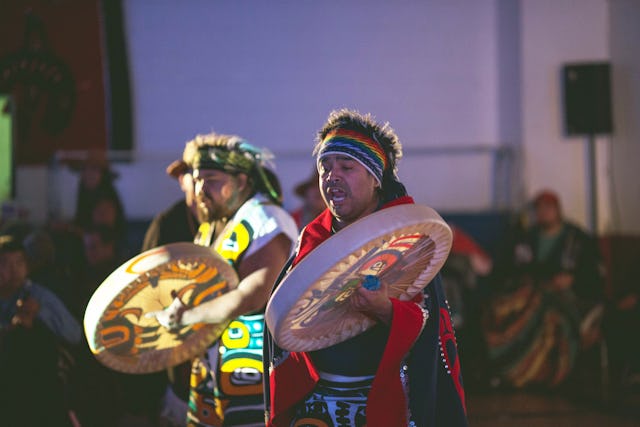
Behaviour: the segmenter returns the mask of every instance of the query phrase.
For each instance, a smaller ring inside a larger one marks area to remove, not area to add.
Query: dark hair
[[[265,178],[261,179],[254,179],[254,183],[256,191],[260,193],[266,194],[275,203],[281,207],[283,202],[282,189],[281,184],[275,172],[267,168],[261,168],[264,173]],[[267,188],[265,180],[266,179],[271,187],[271,189]],[[260,172],[257,165],[255,174]]]
[[[90,224],[83,229],[83,235],[93,234],[97,235],[104,244],[117,244],[117,232],[115,227],[102,224]]]
[[[124,210],[124,206],[114,182],[109,176],[103,175],[99,184],[95,189],[89,189],[85,187],[81,183],[78,189],[76,200],[76,207],[74,219],[75,224],[83,228],[89,226],[93,221],[93,216],[95,208],[101,201],[106,200],[112,202],[116,210],[116,226],[123,231],[126,226],[126,219]]]

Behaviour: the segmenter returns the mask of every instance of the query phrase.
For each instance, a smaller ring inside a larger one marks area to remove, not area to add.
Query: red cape
[[[402,301],[392,298],[393,314],[388,340],[368,397],[366,415],[368,427],[408,426],[409,416],[408,409],[415,400],[420,402],[411,409],[419,421],[425,418],[424,425],[467,426],[459,361],[455,349],[455,341],[447,309],[442,308],[445,303],[439,280],[433,291],[435,304],[432,308],[429,334],[422,334],[428,319],[419,303],[423,295],[419,294],[415,301]],[[286,352],[273,343],[267,329],[265,346],[266,352],[275,349],[275,353],[265,353],[265,373],[267,373],[265,388],[268,427],[289,427],[296,407],[314,388],[320,378],[307,352]],[[326,210],[303,229],[297,254],[291,264],[295,265],[331,235],[332,214]],[[418,340],[422,343],[416,354],[426,354],[415,366],[422,372],[415,372],[416,389],[434,388],[422,402],[412,394],[410,403],[402,384],[400,375],[401,365]],[[397,205],[415,203],[411,197],[405,196],[384,205],[382,209]],[[441,416],[435,412],[446,412],[446,416]],[[429,349],[425,353],[421,349]]]

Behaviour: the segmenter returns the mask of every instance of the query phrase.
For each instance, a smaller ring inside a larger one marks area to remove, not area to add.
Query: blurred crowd
[[[491,255],[453,223],[454,242],[451,254],[443,268],[443,274],[458,333],[467,392],[485,392],[493,389],[556,392],[569,397],[595,399],[623,399],[628,392],[639,389],[640,355],[637,340],[629,339],[626,331],[635,329],[640,319],[640,308],[638,304],[638,274],[626,270],[621,280],[611,281],[611,262],[606,262],[601,249],[607,240],[591,234],[564,216],[560,197],[550,189],[538,192],[519,212],[514,212],[504,234],[496,239]],[[638,272],[639,253],[635,253],[631,268]]]
[[[102,366],[90,352],[82,327],[85,308],[91,296],[108,275],[130,257],[142,251],[174,241],[193,241],[198,226],[193,201],[193,183],[186,165],[177,160],[166,172],[177,180],[185,196],[154,218],[140,247],[128,247],[126,213],[113,181],[118,178],[104,155],[93,153],[79,163],[68,165],[79,174],[75,218],[66,222],[57,221],[37,226],[18,213],[5,211],[0,220],[0,373],[2,394],[0,412],[9,425],[90,426],[159,425],[159,401],[168,381],[165,372],[155,375],[126,375]],[[607,274],[598,239],[564,217],[558,194],[548,190],[540,192],[517,214],[506,235],[497,237],[492,251],[478,243],[470,231],[452,223],[453,247],[442,272],[458,342],[468,392],[502,388],[568,391],[582,387],[594,377],[587,372],[604,372],[606,376],[598,376],[599,386],[622,392],[640,384],[638,341],[626,335],[639,325],[638,274],[629,274],[623,287],[607,288]],[[325,208],[318,190],[316,169],[294,188],[300,203],[291,213],[300,229]],[[178,366],[174,375],[184,375]]]
[[[114,183],[117,176],[110,166],[104,154],[92,151],[85,159],[68,164],[78,175],[75,215],[70,221],[52,221],[46,224],[33,224],[25,213],[15,209],[13,216],[3,210],[0,238],[0,306],[1,310],[0,365],[4,400],[0,399],[4,421],[13,426],[60,425],[114,425],[114,418],[124,406],[125,386],[115,373],[100,365],[91,353],[85,339],[82,325],[86,305],[99,285],[127,256],[125,212]]]

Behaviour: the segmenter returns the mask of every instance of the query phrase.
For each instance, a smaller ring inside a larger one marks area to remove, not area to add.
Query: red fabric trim
[[[332,216],[331,212],[327,209],[306,226],[300,238],[300,247],[292,265],[294,266],[316,247],[331,236],[331,228]]]
[[[392,298],[393,310],[392,324],[387,344],[368,397],[366,415],[368,427],[383,427],[407,425],[408,406],[407,399],[401,382],[400,373],[402,361],[417,339],[421,332],[424,325],[424,315],[420,307],[415,302],[402,301]]]
[[[391,201],[384,205],[383,205],[382,209],[388,208],[394,206],[406,204],[415,204],[414,199],[410,196],[402,196]]]
[[[452,325],[450,316],[447,308],[441,307],[440,310],[439,334],[445,361],[449,369],[451,377],[463,407],[465,414],[466,412],[466,404],[464,390],[461,381],[461,367],[458,355],[456,351],[453,361],[447,349],[447,343],[453,340],[453,344],[457,347],[454,331]]]
[[[290,353],[288,357],[279,365],[269,373],[270,379],[270,395],[271,397],[270,408],[271,419],[267,422],[267,426],[278,427],[276,426],[288,427],[293,416],[292,411],[296,403],[313,390],[319,379],[319,377],[307,354],[303,353]],[[276,394],[276,388],[278,384],[286,384],[286,387],[279,387]]]
[[[301,228],[302,222],[303,210],[302,208],[298,208],[290,213],[296,224],[299,230]]]
[[[370,393],[369,402],[374,402],[367,411],[368,427],[385,427],[406,424],[406,401],[399,375],[400,363],[419,335],[423,325],[423,311],[413,302],[403,302],[392,299],[393,313],[390,335]],[[315,386],[319,378],[317,372],[307,354],[293,352],[270,373],[270,389],[271,393],[270,418],[267,422],[267,427],[288,427],[292,416],[292,410]],[[328,208],[304,228],[300,241],[300,247],[292,265],[297,263],[331,235],[332,216]],[[411,196],[404,196],[384,205],[382,209],[398,205],[415,203]]]

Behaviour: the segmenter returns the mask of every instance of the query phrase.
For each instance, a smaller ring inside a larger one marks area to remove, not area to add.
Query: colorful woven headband
[[[272,160],[273,156],[267,149],[260,149],[243,140],[238,140],[226,145],[214,146],[206,145],[198,147],[193,159],[191,166],[192,169],[214,169],[232,174],[243,173],[253,177],[263,183],[259,187],[264,189],[274,201],[281,202],[281,195],[274,187],[271,181],[264,170],[267,165],[273,167]]]
[[[381,186],[384,171],[389,166],[385,152],[380,144],[373,139],[359,132],[346,129],[337,129],[327,134],[318,153],[317,159],[318,167],[322,158],[330,154],[343,154],[352,158],[362,164],[376,179]]]
[[[253,159],[246,157],[240,152],[223,147],[201,146],[198,149],[193,159],[192,169],[214,169],[223,171],[229,173],[242,173],[249,174],[254,165]]]

